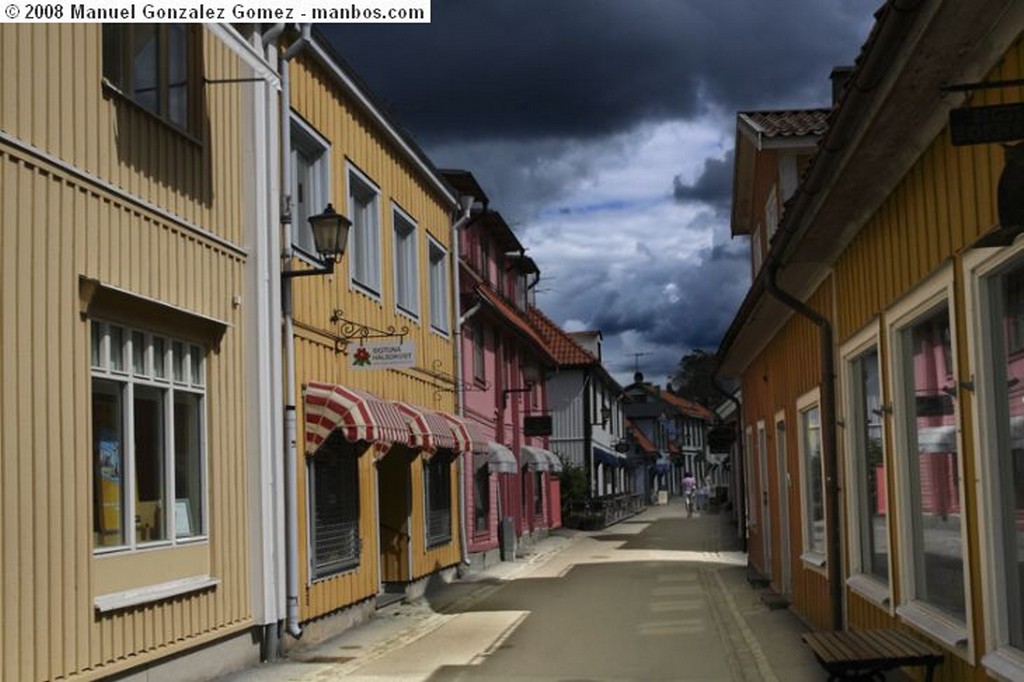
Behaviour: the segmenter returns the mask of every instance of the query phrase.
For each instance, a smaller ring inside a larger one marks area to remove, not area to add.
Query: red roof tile
[[[550,360],[559,361],[553,355],[546,341],[528,321],[521,312],[507,302],[498,294],[485,284],[480,284],[474,289],[484,302],[525,336],[536,344],[540,350],[548,355]]]
[[[634,438],[642,450],[646,452],[657,452],[657,449],[646,435],[632,421],[627,419],[626,422],[627,427],[631,429]]]
[[[529,307],[528,312],[528,318],[543,339],[549,351],[560,365],[570,366],[599,364],[597,358],[588,352],[548,317],[535,307]]]
[[[675,407],[679,410],[691,416],[708,420],[712,420],[712,415],[711,411],[699,404],[663,390],[659,396],[666,402]]]
[[[758,132],[768,137],[794,137],[825,134],[827,127],[828,109],[809,109],[805,110],[758,111],[740,112],[739,116],[744,119]]]

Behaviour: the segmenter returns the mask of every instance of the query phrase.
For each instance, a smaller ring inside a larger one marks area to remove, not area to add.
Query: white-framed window
[[[311,575],[314,580],[326,578],[359,566],[362,546],[359,530],[360,514],[359,451],[336,431],[317,450],[307,463],[311,551],[310,555]]]
[[[381,284],[381,250],[379,190],[368,178],[351,166],[348,172],[348,196],[352,225],[350,229],[350,242],[348,250],[349,268],[351,281],[361,290],[376,298],[380,298]]]
[[[892,389],[893,462],[896,485],[895,493],[901,601],[896,610],[902,619],[963,653],[969,634],[969,593],[962,509],[962,460],[959,443],[958,381],[955,364],[956,350],[955,319],[950,306],[953,298],[952,267],[947,267],[926,280],[886,313],[889,356],[889,373]]]
[[[197,79],[193,73],[193,45],[196,39],[193,29],[186,24],[104,24],[102,31],[103,55],[103,76],[107,83],[136,104],[185,132],[191,132],[194,126],[192,112]]]
[[[206,530],[206,480],[205,471],[206,433],[206,349],[196,344],[94,319],[91,323],[91,379],[93,522],[94,549],[98,552],[132,550],[139,547],[174,544],[204,538]]]
[[[419,317],[418,232],[416,222],[395,205],[392,212],[393,217],[395,302],[398,309],[416,319]]]
[[[891,609],[891,548],[887,487],[889,469],[884,444],[884,416],[886,408],[883,404],[879,344],[879,322],[875,320],[841,347],[841,383],[844,388],[843,401],[846,473],[847,519],[851,550],[849,554],[850,576],[847,582],[858,593],[883,608]]]
[[[449,327],[449,310],[448,303],[449,291],[448,282],[447,251],[431,237],[428,241],[429,263],[430,326],[435,330],[447,334]]]
[[[801,502],[803,526],[802,531],[802,559],[805,563],[820,568],[826,564],[826,536],[824,470],[822,454],[821,427],[820,390],[816,388],[800,397],[796,402],[797,414]]]
[[[292,176],[291,180],[292,220],[292,244],[308,256],[317,257],[309,218],[323,212],[329,202],[330,174],[330,145],[318,132],[294,115],[291,119],[291,152]]]
[[[971,249],[964,256],[969,373],[975,382],[974,445],[978,470],[977,492],[981,554],[981,585],[984,598],[986,651],[981,662],[989,671],[1007,679],[1024,679],[1024,521],[1024,349],[1024,244],[1018,243],[1006,249]]]

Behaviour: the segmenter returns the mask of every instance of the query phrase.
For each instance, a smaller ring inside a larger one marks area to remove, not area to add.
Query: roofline
[[[423,152],[399,132],[388,116],[382,112],[364,86],[360,84],[347,68],[343,68],[338,57],[333,54],[333,50],[320,35],[315,32],[310,40],[308,48],[326,68],[336,81],[374,120],[384,131],[390,139],[424,175],[434,187],[454,208],[459,206],[458,198],[441,174],[433,165]]]

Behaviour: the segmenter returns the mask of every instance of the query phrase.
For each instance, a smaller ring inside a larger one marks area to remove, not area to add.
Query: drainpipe
[[[456,415],[464,415],[464,388],[462,380],[462,324],[478,309],[479,305],[463,316],[461,312],[460,241],[460,231],[471,222],[470,215],[474,198],[469,195],[459,196],[461,215],[451,227],[451,259],[453,290],[454,326],[453,334],[454,348],[454,367]],[[465,510],[466,490],[469,483],[468,470],[463,461],[466,454],[462,453],[457,459],[457,472],[459,497],[457,506],[459,515],[461,564],[469,566],[466,514]]]
[[[833,333],[831,323],[822,315],[789,293],[779,288],[776,281],[779,264],[775,258],[767,264],[766,290],[780,302],[817,326],[820,332],[821,372],[821,430],[825,481],[827,542],[826,557],[832,618],[832,629],[839,630],[843,629],[843,587],[840,564],[841,544],[839,529],[839,498],[836,420],[835,373],[833,350]]]
[[[743,447],[743,422],[742,403],[736,396],[725,389],[717,375],[712,375],[712,384],[725,398],[734,404],[736,411],[739,428],[736,441],[739,461],[734,463],[737,469],[739,491],[735,493],[745,492],[744,463],[745,454]],[[737,516],[738,529],[742,544],[743,551],[747,552],[747,539],[745,495],[737,495],[735,501],[740,504],[740,512]]]
[[[298,525],[297,464],[294,339],[292,301],[292,279],[285,277],[282,281],[283,338],[285,374],[285,398],[284,402],[285,436],[284,450],[285,468],[286,520],[287,632],[298,640],[303,632],[299,624]],[[281,95],[280,135],[281,139],[282,195],[281,220],[284,242],[282,252],[283,270],[290,270],[292,254],[292,226],[290,108],[290,87],[289,62],[310,44],[311,24],[301,24],[301,36],[283,54],[280,61]]]

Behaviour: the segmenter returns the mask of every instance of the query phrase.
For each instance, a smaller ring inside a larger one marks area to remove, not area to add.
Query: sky
[[[431,24],[325,25],[319,28],[397,122],[422,147],[437,168],[464,168],[474,174],[541,270],[536,304],[567,331],[601,330],[605,367],[625,386],[638,368],[648,381],[664,385],[683,355],[699,347],[714,353],[750,284],[749,246],[745,237],[731,239],[729,224],[736,111],[829,106],[831,68],[852,64],[870,30],[878,0],[433,0]]]

